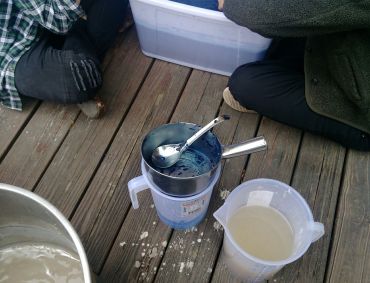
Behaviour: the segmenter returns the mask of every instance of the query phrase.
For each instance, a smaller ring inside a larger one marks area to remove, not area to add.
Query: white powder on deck
[[[122,242],[119,244],[121,248],[122,247],[127,244],[125,243],[127,242]]]
[[[184,262],[180,262],[180,265],[179,272],[182,273],[185,266],[185,263]]]
[[[149,252],[149,257],[152,258],[156,257],[158,255],[158,251],[156,247],[155,247],[150,251]]]
[[[147,236],[148,238],[148,234],[149,235],[147,231],[143,232],[142,233],[140,236],[140,240],[145,239]]]
[[[212,268],[208,268],[207,271],[207,273],[211,273],[212,272]]]
[[[166,247],[167,245],[167,241],[164,241],[161,243],[162,247]]]
[[[136,261],[134,265],[136,269],[137,268],[140,268],[141,263],[138,261]]]
[[[194,262],[190,261],[189,260],[186,264],[186,268],[188,269],[192,269],[194,265]]]
[[[217,231],[223,231],[223,226],[217,221],[215,221],[213,225],[214,229]]]
[[[220,198],[223,200],[225,200],[228,196],[230,193],[230,191],[226,190],[221,190],[220,193]]]

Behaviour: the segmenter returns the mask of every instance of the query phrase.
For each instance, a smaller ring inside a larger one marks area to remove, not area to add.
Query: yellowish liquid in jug
[[[256,206],[245,206],[238,209],[236,213],[229,219],[227,226],[233,238],[236,242],[244,251],[253,256],[263,260],[276,261],[287,259],[292,254],[294,237],[292,229],[289,223],[283,215],[275,209],[270,207]]]
[[[56,246],[37,243],[23,243],[9,246],[3,249],[0,249],[0,283],[29,282],[55,282],[82,283],[84,282],[81,264],[78,256],[70,252],[68,252]]]

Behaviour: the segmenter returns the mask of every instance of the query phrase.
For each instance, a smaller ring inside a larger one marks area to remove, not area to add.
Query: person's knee
[[[73,53],[68,59],[67,66],[68,79],[67,79],[69,86],[69,95],[67,103],[80,103],[84,101],[88,100],[94,97],[96,93],[100,88],[102,84],[102,75],[101,71],[100,66],[97,60],[86,55]]]
[[[253,99],[257,94],[258,96],[258,91],[261,87],[262,80],[258,74],[260,73],[258,69],[258,65],[252,64],[248,64],[239,67],[233,72],[229,80],[228,86],[235,99],[237,100],[245,106],[247,106],[249,101]]]

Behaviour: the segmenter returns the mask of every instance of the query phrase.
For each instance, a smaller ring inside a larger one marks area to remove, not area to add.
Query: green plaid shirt
[[[0,80],[1,84],[0,89],[0,103],[5,106],[18,110],[22,110],[22,105],[20,97],[15,86],[14,74],[16,64],[20,58],[40,37],[42,29],[46,29],[54,33],[65,34],[70,28],[74,21],[84,14],[82,8],[77,4],[76,0],[0,0]]]

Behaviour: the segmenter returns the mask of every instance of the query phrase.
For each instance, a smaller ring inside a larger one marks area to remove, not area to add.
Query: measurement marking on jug
[[[182,204],[182,216],[184,217],[198,213],[205,207],[205,203],[206,203],[205,197],[203,197],[203,198],[187,202],[183,203]]]

